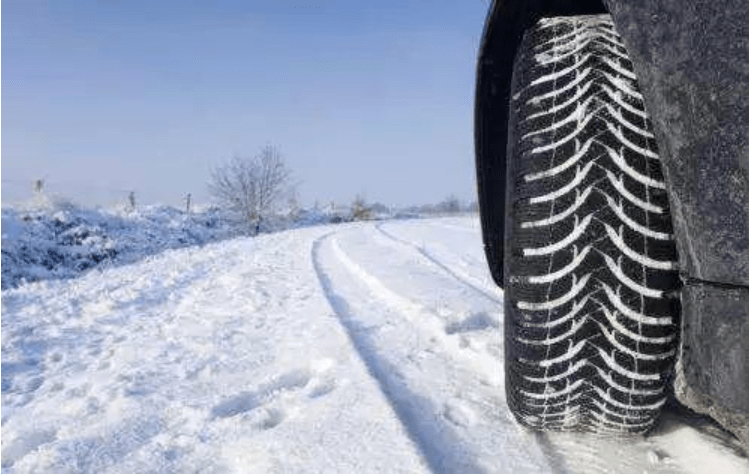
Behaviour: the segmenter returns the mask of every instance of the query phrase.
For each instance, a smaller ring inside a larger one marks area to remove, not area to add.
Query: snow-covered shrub
[[[20,208],[7,208],[2,210],[2,288],[14,287],[26,281],[73,277],[84,271],[103,264],[126,264],[168,249],[202,244],[239,235],[238,229],[223,220],[217,210],[211,209],[204,212],[187,214],[170,207],[160,206],[145,207],[139,210],[88,210],[69,205],[58,206],[51,203],[42,203],[45,205]]]

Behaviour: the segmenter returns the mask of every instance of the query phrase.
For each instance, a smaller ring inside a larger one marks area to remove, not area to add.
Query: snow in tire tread
[[[643,432],[651,427],[666,399],[666,379],[673,365],[678,312],[676,257],[665,186],[652,129],[627,53],[608,15],[544,19],[526,34],[515,64],[510,132],[507,246],[505,265],[508,403],[521,424],[540,429],[569,429],[604,433]]]

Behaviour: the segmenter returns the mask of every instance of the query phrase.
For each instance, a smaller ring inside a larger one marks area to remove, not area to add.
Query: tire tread
[[[511,410],[522,424],[533,428],[591,431],[601,433],[637,433],[650,430],[667,396],[666,380],[673,367],[679,304],[673,296],[679,283],[668,202],[655,139],[627,53],[608,15],[544,19],[526,34],[516,60],[512,95],[508,155],[508,188],[505,257],[507,393]]]

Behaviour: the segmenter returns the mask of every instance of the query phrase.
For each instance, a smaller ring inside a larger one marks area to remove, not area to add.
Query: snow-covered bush
[[[187,214],[172,208],[163,206],[145,207],[136,211],[110,210],[101,209],[93,210],[83,209],[71,205],[57,206],[46,202],[43,206],[20,208],[7,208],[2,210],[2,288],[15,287],[25,281],[73,277],[88,269],[104,264],[122,264],[134,262],[146,256],[168,249],[202,244],[239,235],[238,229],[222,218],[218,210],[210,209],[204,212]]]

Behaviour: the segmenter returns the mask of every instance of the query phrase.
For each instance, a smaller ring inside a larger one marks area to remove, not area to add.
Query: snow
[[[114,248],[129,248],[126,260],[62,279],[48,278],[2,290],[2,473],[61,472],[122,473],[145,472],[227,472],[548,473],[749,473],[749,464],[730,437],[702,419],[675,410],[667,411],[661,426],[649,436],[622,440],[572,434],[527,432],[516,424],[504,401],[502,292],[492,283],[483,255],[478,219],[474,216],[437,219],[369,222],[299,228],[247,238],[209,237],[171,249],[174,230],[140,221],[154,245],[120,245],[137,234],[134,223],[106,233]],[[3,252],[27,234],[14,213],[3,214]],[[45,235],[38,234],[36,245],[44,244]]]
[[[231,215],[214,208],[188,213],[166,206],[155,205],[134,209],[87,209],[49,199],[41,198],[24,207],[2,207],[2,289],[14,287],[24,282],[55,278],[70,278],[95,267],[127,264],[169,249],[201,245],[234,237],[246,233],[246,226],[242,225]],[[315,225],[329,221],[332,216],[317,211],[300,211],[297,215],[273,216],[262,221],[261,232],[268,232],[295,227]]]
[[[79,207],[59,196],[40,194],[29,202],[2,207],[2,289],[11,288],[26,282],[57,278],[72,278],[92,269],[131,263],[169,249],[201,245],[247,234],[248,226],[231,213],[214,207],[186,212],[167,206],[153,205],[135,208],[129,207],[88,209]],[[324,209],[297,209],[263,217],[259,227],[260,233],[332,223],[342,223],[354,220],[354,209],[343,206]],[[370,219],[413,218],[426,214],[438,215],[447,211],[461,210],[459,202],[449,200],[434,206],[413,207],[405,210],[387,208],[380,204],[365,205]],[[250,229],[254,233],[257,227],[253,224]]]

